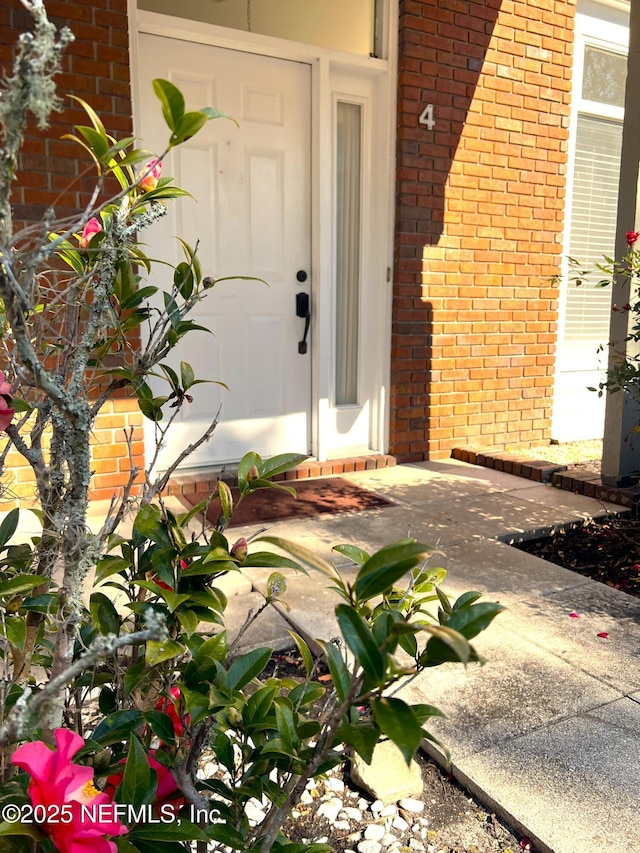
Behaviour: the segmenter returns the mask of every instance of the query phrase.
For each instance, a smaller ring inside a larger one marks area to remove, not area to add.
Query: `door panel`
[[[199,437],[221,407],[220,421],[213,438],[189,459],[189,466],[235,461],[250,449],[266,456],[285,451],[308,453],[310,440],[311,355],[299,355],[297,341],[302,337],[303,321],[295,316],[295,293],[310,286],[310,277],[303,286],[296,281],[296,271],[310,267],[310,68],[306,65],[145,34],[140,37],[141,126],[138,130],[144,146],[160,152],[169,135],[156,100],[150,92],[153,78],[169,79],[183,91],[188,110],[211,105],[235,117],[240,126],[222,118],[211,122],[194,139],[167,155],[163,171],[195,197],[171,203],[170,214],[150,231],[149,255],[179,262],[183,256],[175,235],[198,247],[203,273],[216,279],[231,275],[256,276],[267,282],[233,281],[218,283],[192,316],[214,334],[194,333],[188,336],[171,363],[188,360],[199,378],[225,381],[231,391],[209,384],[193,388],[194,402],[185,406],[177,419],[159,464],[163,468],[182,448]],[[157,283],[169,289],[169,273],[156,272]]]

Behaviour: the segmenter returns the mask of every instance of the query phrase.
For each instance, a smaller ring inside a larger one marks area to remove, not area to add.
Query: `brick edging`
[[[285,473],[274,477],[274,481],[291,481],[392,467],[396,465],[396,458],[388,454],[369,455],[330,460],[321,462],[311,459]],[[211,494],[216,490],[220,477],[231,485],[237,484],[237,472],[233,467],[204,469],[191,474],[177,475],[171,479],[165,494],[177,496],[196,493]]]
[[[567,466],[529,458],[516,454],[480,450],[476,451],[462,448],[454,448],[451,453],[453,459],[497,470],[537,482],[546,483],[560,489],[569,491],[599,500],[622,506],[629,509],[634,509],[640,505],[640,486],[621,488],[604,485],[597,473],[574,470]]]

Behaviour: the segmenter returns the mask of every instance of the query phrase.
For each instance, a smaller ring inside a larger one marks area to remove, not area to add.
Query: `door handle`
[[[307,337],[310,325],[310,297],[308,293],[304,292],[298,292],[296,295],[296,316],[304,319],[305,321],[304,331],[302,340],[298,344],[298,354],[307,354]]]

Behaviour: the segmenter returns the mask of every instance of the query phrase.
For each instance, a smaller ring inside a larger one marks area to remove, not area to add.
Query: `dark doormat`
[[[293,498],[288,492],[280,489],[270,489],[260,490],[245,497],[235,506],[238,499],[238,489],[232,489],[235,509],[229,526],[238,526],[283,520],[288,518],[309,517],[317,514],[351,512],[393,505],[391,502],[344,479],[336,477],[286,482],[288,486],[292,486],[296,491],[297,497]],[[209,506],[206,519],[212,524],[216,523],[220,515],[220,502],[216,497]],[[201,493],[190,493],[182,495],[182,501],[192,507],[203,498]]]

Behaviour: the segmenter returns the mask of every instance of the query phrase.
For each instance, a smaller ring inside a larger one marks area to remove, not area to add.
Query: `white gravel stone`
[[[322,802],[317,812],[318,818],[325,817],[330,823],[334,823],[343,807],[342,800],[336,797],[333,797],[323,802]]]
[[[421,813],[424,809],[424,802],[413,798],[404,798],[399,801],[399,806],[405,810],[416,814]]]
[[[250,823],[256,825],[263,821],[265,817],[265,814],[263,810],[255,800],[248,800],[245,806],[245,814],[249,822]]]
[[[392,822],[392,827],[397,830],[404,832],[409,829],[409,825],[402,817],[398,815]]]
[[[397,814],[397,806],[394,804],[390,804],[385,806],[380,812],[380,816],[384,817],[388,817],[393,816]]]
[[[300,796],[300,803],[307,805],[311,804],[314,800],[311,794],[308,790],[304,790]]]
[[[370,840],[362,840],[358,845],[358,849],[359,853],[381,853],[382,845],[378,841]]]
[[[361,821],[363,816],[361,810],[355,807],[345,806],[340,813],[339,817],[345,816],[347,818],[354,821]]]
[[[333,827],[335,830],[342,831],[349,831],[351,827],[350,821],[346,820],[341,820],[339,819],[334,822]]]
[[[384,803],[383,802],[379,800],[375,800],[370,806],[372,813],[376,814],[382,811],[384,807]]]
[[[327,785],[330,790],[339,793],[343,793],[345,788],[343,780],[333,777],[332,777],[327,780]]]
[[[425,850],[425,848],[423,844],[415,838],[411,838],[409,841],[409,848],[416,851],[419,853]]]
[[[381,844],[385,847],[389,847],[395,844],[398,840],[396,836],[390,832],[386,832],[381,840]]]
[[[369,802],[363,798],[360,798],[357,805],[360,810],[364,811],[368,810],[369,806]]]
[[[385,827],[378,824],[369,824],[364,831],[364,836],[365,840],[381,841],[386,833]]]

